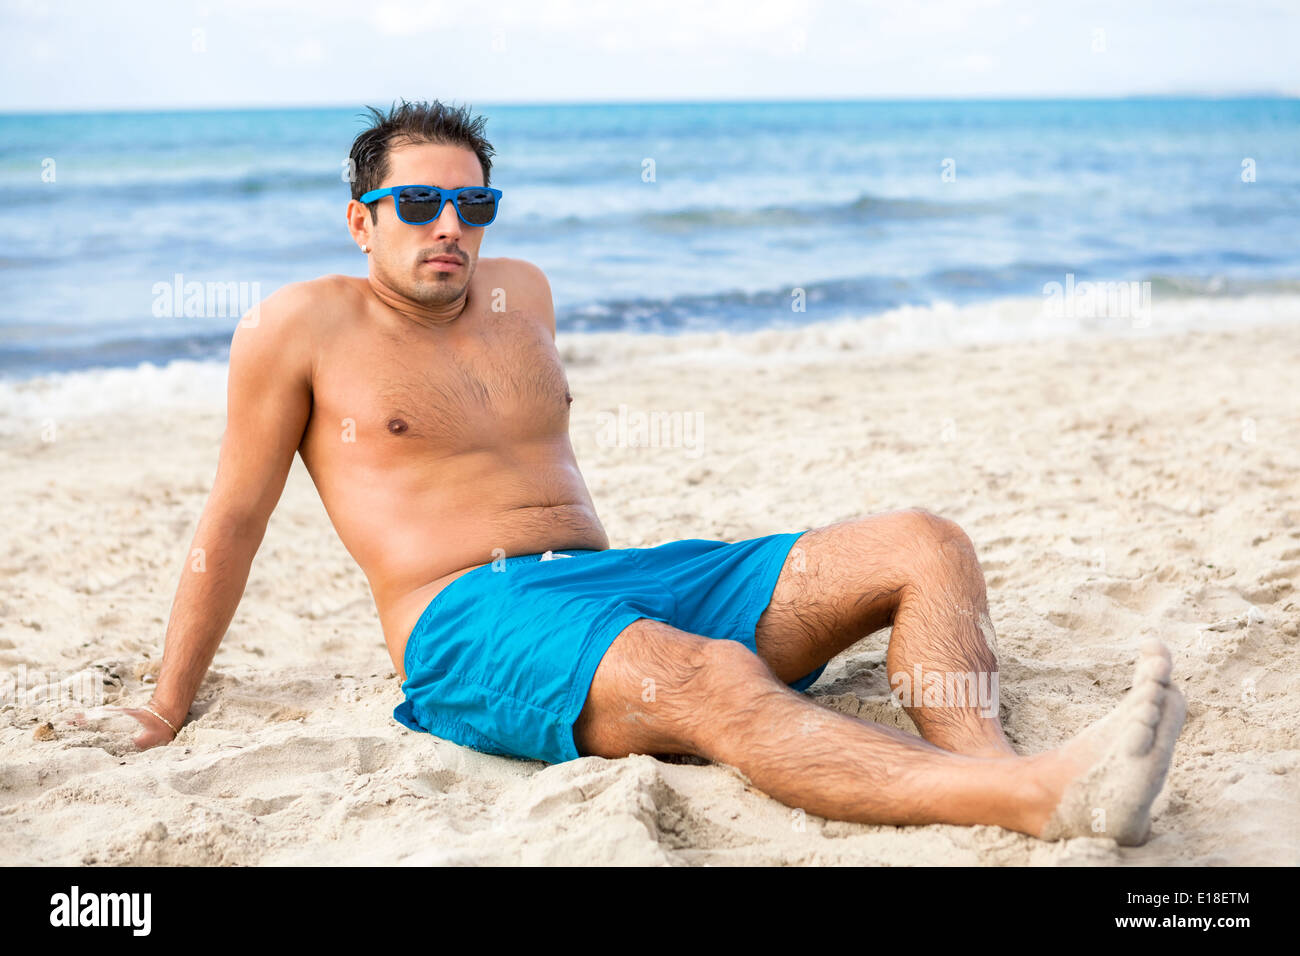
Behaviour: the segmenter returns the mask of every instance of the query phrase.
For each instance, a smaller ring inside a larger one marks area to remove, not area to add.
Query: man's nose
[[[433,224],[436,235],[458,238],[461,232],[461,222],[452,201],[447,199],[440,214]]]

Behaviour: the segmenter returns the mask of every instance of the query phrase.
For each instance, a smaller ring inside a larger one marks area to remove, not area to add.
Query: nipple
[[[389,432],[395,435],[404,433],[408,428],[408,424],[400,418],[393,418],[388,421],[387,426]]]

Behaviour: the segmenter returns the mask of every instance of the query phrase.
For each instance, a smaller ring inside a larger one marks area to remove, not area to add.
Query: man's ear
[[[358,248],[365,246],[372,251],[375,244],[374,234],[377,224],[372,218],[372,209],[356,200],[349,200],[345,213],[345,221],[352,237]]]

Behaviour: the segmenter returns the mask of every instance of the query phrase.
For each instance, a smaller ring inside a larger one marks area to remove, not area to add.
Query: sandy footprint
[[[1130,846],[1144,844],[1150,836],[1150,807],[1165,782],[1175,743],[1185,720],[1186,703],[1182,693],[1170,683],[1172,663],[1168,648],[1160,640],[1150,639],[1143,644],[1130,691],[1111,714],[1092,725],[1052,753],[1052,763],[1065,781],[1062,796],[1039,836],[1045,840],[1057,840],[1076,836],[1111,837],[1120,845]]]

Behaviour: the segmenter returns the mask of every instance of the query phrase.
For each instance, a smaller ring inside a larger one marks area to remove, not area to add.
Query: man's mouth
[[[458,268],[461,264],[461,260],[453,256],[447,256],[443,255],[425,259],[424,262],[452,268]]]

